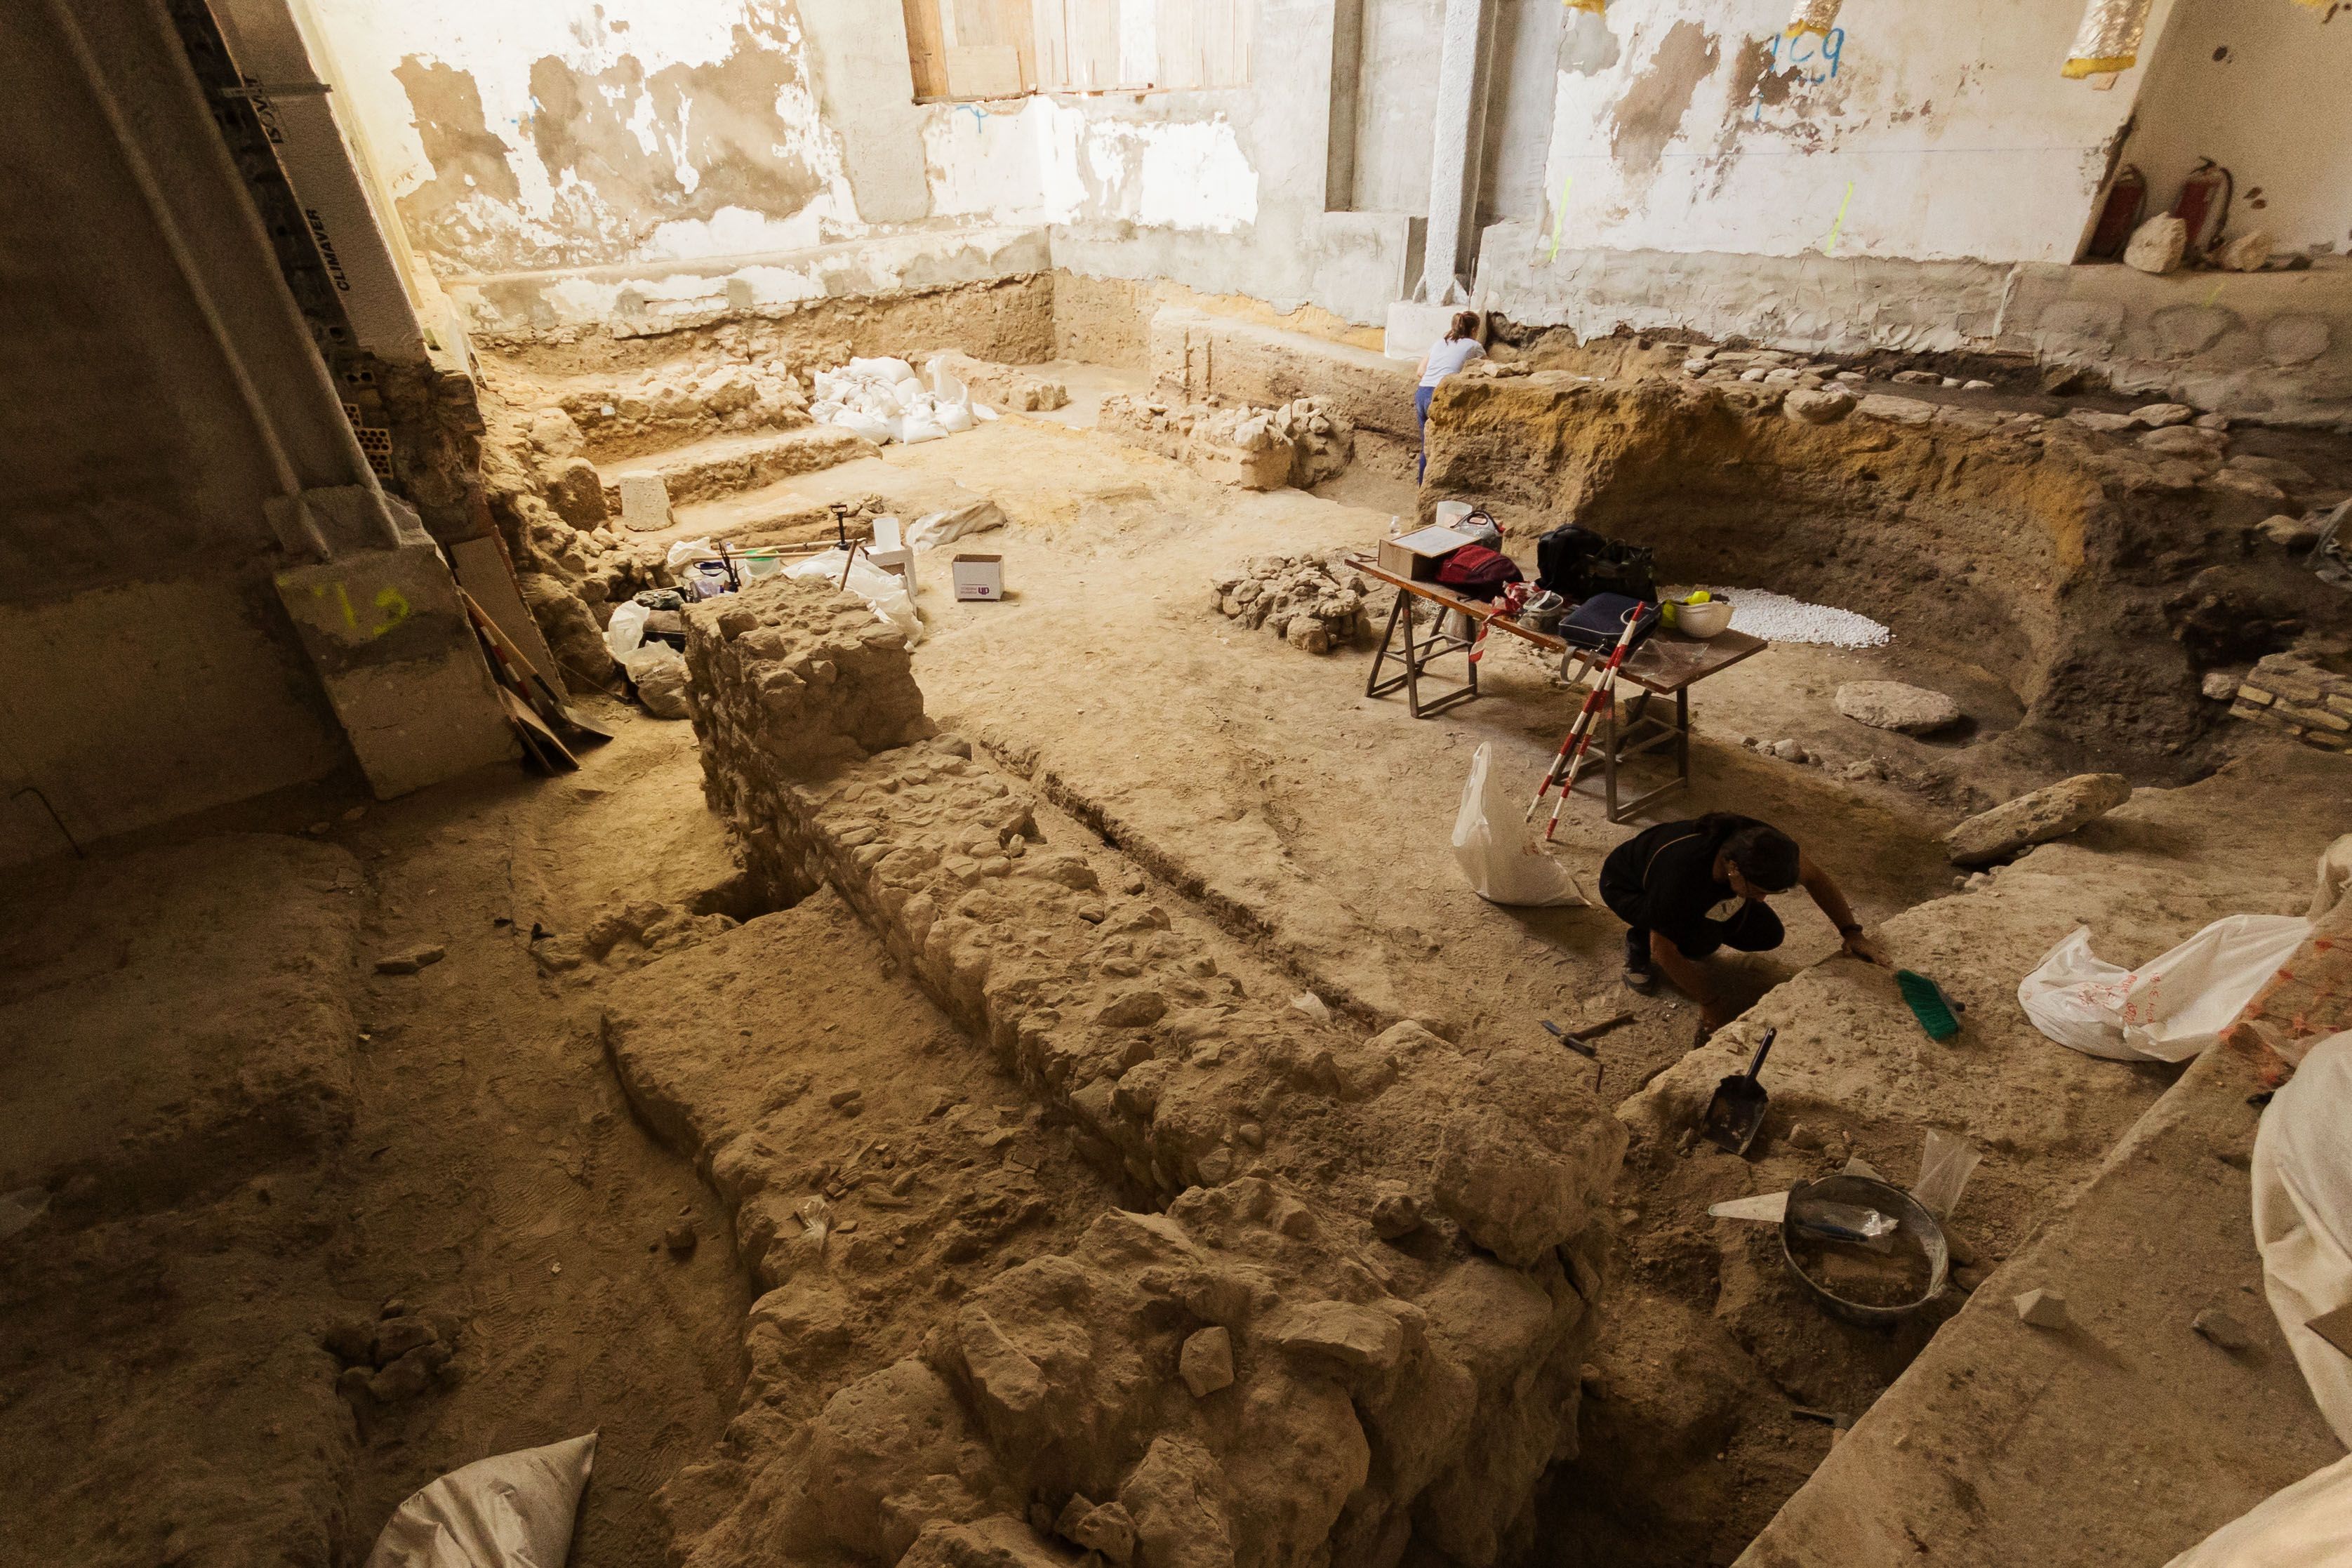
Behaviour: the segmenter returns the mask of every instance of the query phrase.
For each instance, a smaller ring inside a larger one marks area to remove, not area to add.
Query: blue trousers
[[[1416,476],[1417,484],[1425,479],[1426,460],[1426,427],[1429,410],[1435,388],[1427,386],[1417,387],[1414,395],[1417,422],[1421,436],[1422,445]]]

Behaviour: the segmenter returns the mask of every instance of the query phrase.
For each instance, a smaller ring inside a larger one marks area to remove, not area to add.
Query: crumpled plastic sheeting
[[[2134,67],[2152,0],[2091,0],[2062,73],[2067,79],[2078,79],[2094,75],[2115,74]]]

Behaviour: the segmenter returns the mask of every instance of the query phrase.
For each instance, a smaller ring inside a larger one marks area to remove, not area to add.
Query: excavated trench
[[[2185,428],[2146,432],[2158,446],[2039,416],[1878,395],[1831,424],[1784,416],[1780,390],[1660,379],[1606,383],[1545,373],[1449,380],[1432,406],[1427,507],[1437,495],[1471,495],[1654,548],[1662,578],[1768,588],[1860,611],[1890,626],[1906,643],[1989,671],[2024,704],[2025,721],[2004,745],[2035,747],[2061,763],[2098,763],[2153,778],[2195,773],[2217,718],[2199,699],[2201,672],[2281,647],[2326,610],[2314,585],[2248,559],[2251,526],[2287,501],[2267,473],[2305,488],[2317,483],[2298,467],[2235,451],[2228,434]]]

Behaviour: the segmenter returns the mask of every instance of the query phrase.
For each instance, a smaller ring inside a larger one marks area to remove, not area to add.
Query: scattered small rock
[[[1778,759],[1792,763],[1801,763],[1808,760],[1808,753],[1801,743],[1792,739],[1784,738],[1774,742],[1763,749]]]
[[[2152,429],[2189,423],[2195,416],[2197,411],[2191,406],[2176,403],[2159,403],[2142,406],[2132,411],[2131,419]]]
[[[377,960],[374,966],[376,973],[391,975],[413,974],[446,957],[446,948],[435,945],[416,948],[402,953],[387,955]]]
[[[2221,669],[2208,671],[2203,677],[2200,685],[2201,695],[2207,700],[2226,701],[2233,699],[2242,682],[2242,673]]]
[[[2030,1326],[2047,1329],[2056,1329],[2067,1326],[2069,1317],[2065,1299],[2055,1291],[2036,1288],[2014,1298],[2014,1305],[2020,1319]]]
[[[1818,1151],[1823,1147],[1823,1141],[1819,1132],[1803,1123],[1800,1122],[1791,1126],[1787,1136],[1787,1142],[1790,1147],[1806,1152]]]
[[[1180,1373],[1193,1396],[1200,1399],[1232,1384],[1234,1380],[1230,1331],[1222,1326],[1211,1326],[1198,1331],[1186,1339],[1180,1352]]]
[[[2253,1337],[2244,1324],[2229,1313],[2218,1308],[2208,1308],[2196,1314],[2191,1324],[2193,1331],[2225,1352],[2237,1352],[2250,1348]]]
[[[698,1235],[691,1223],[680,1222],[670,1226],[664,1232],[663,1244],[671,1255],[681,1259],[692,1256],[699,1244]]]
[[[1385,1240],[1397,1239],[1421,1229],[1426,1221],[1417,1198],[1409,1191],[1400,1186],[1391,1186],[1381,1192],[1374,1205],[1371,1220],[1375,1233]]]
[[[1097,1506],[1073,1524],[1066,1536],[1082,1548],[1099,1552],[1112,1563],[1127,1563],[1133,1554],[1136,1542],[1136,1526],[1125,1507],[1115,1501]]]
[[[2188,227],[2184,219],[2169,215],[2159,215],[2147,220],[2132,236],[2122,258],[2125,264],[2143,272],[2161,275],[2177,269],[2181,264],[2188,242]]]
[[[2320,521],[2315,518],[2299,518],[2285,514],[2274,514],[2255,525],[2254,531],[2264,541],[2291,552],[2307,549],[2315,544],[2321,531]]]
[[[862,1086],[853,1083],[842,1087],[830,1093],[827,1098],[828,1106],[838,1110],[852,1101],[862,1098]]]
[[[1958,703],[1947,694],[1897,681],[1877,680],[1843,683],[1835,689],[1834,703],[1840,714],[1871,727],[1913,734],[1924,734],[1950,726],[1963,717]]]

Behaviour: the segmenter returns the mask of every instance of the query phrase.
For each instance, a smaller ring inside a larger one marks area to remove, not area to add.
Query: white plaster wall
[[[1128,222],[1148,229],[1188,230],[1231,235],[1254,223],[1258,216],[1259,175],[1241,148],[1234,125],[1222,110],[1197,115],[1131,112],[1136,94],[1116,99],[1043,99],[926,106],[923,136],[934,215],[1018,223]]]
[[[2282,249],[2352,249],[2352,16],[2338,12],[2331,24],[2319,13],[2289,4],[2248,4],[2243,0],[2178,0],[2140,95],[2137,126],[2124,155],[2149,178],[2151,211],[2168,210],[2200,157],[2210,157],[2231,171],[2237,190],[2228,230],[2232,236],[2266,228]]]
[[[1355,111],[1356,177],[1351,205],[1356,210],[1427,215],[1439,67],[1443,46],[1444,0],[1362,0],[1362,44]]]
[[[804,247],[848,237],[859,220],[838,139],[822,123],[801,20],[788,0],[311,0],[311,10],[346,78],[337,83],[342,110],[352,117],[379,177],[396,203],[451,177],[472,187],[453,200],[447,223],[428,226],[406,213],[411,237],[429,252],[441,278],[562,265],[673,260]],[[534,136],[533,65],[551,58],[587,79],[648,162],[663,166],[688,199],[728,161],[755,155],[804,166],[815,188],[790,204],[724,205],[696,216],[658,222],[659,197],[629,188],[629,174],[547,167]],[[782,56],[799,78],[781,82],[767,103],[722,105],[657,79],[670,68],[719,68],[751,48]],[[480,97],[480,124],[426,123],[397,72],[408,61],[462,73]],[[495,143],[477,143],[479,157],[511,173],[511,195],[493,189],[500,183],[436,167],[426,135],[470,139],[478,131]],[[765,147],[748,149],[697,134],[723,110],[773,113],[774,133]]]
[[[2081,9],[2067,0],[1847,0],[1833,43],[1780,44],[1789,0],[1658,0],[1577,19],[1561,53],[1546,173],[1548,206],[1538,245],[1790,256],[1827,248],[1834,256],[2069,261],[2105,170],[2108,145],[2127,117],[2149,57],[2108,91],[2059,76]],[[2147,36],[2159,37],[2171,0],[2156,0]]]

